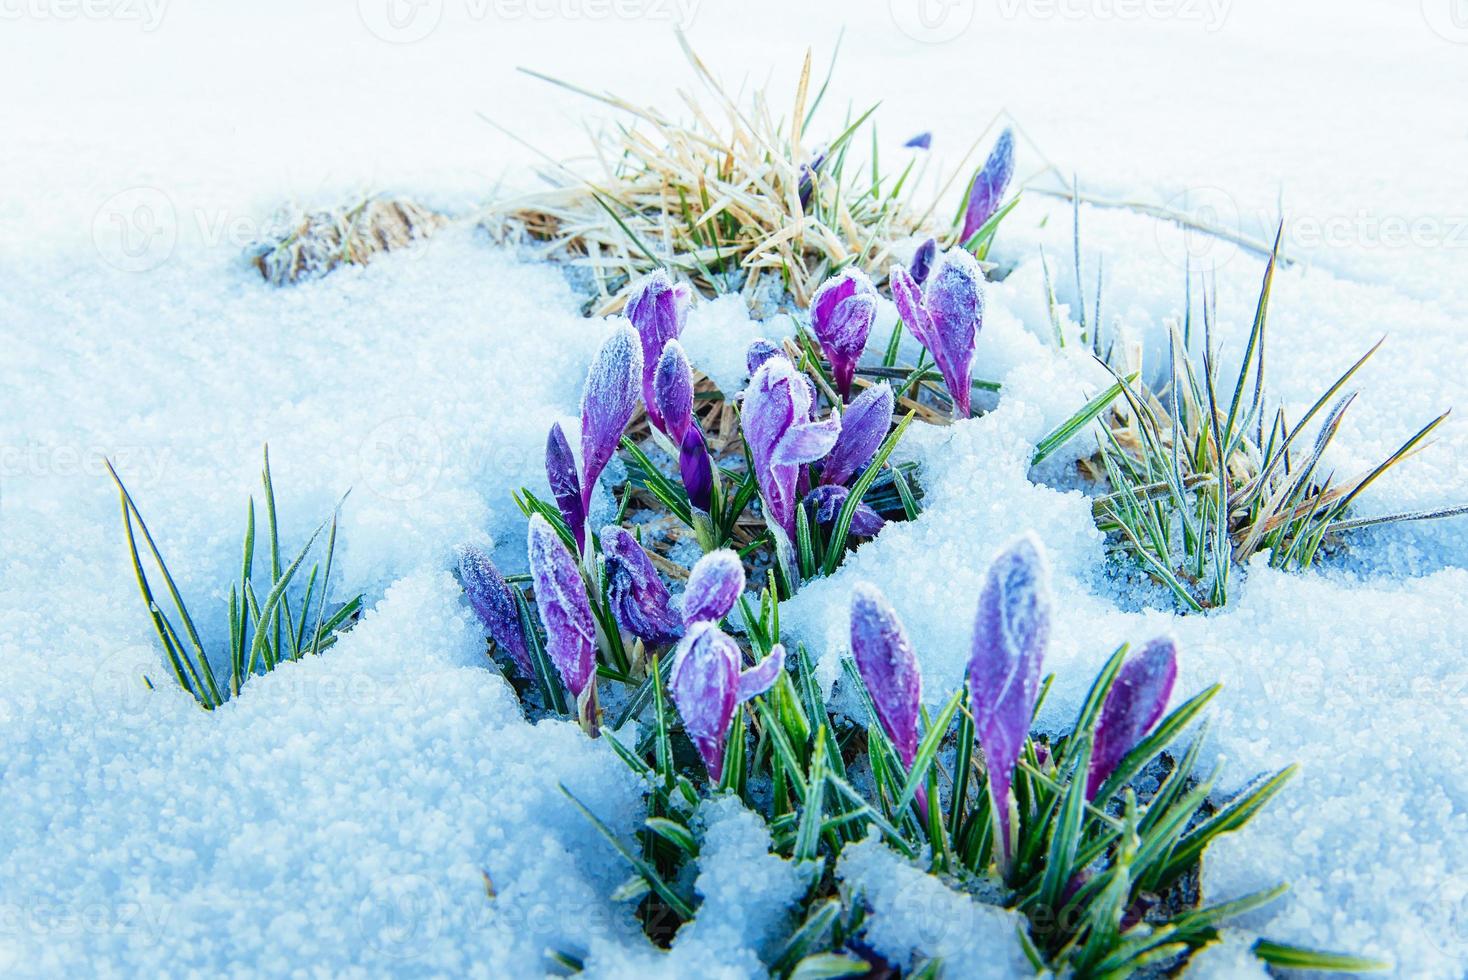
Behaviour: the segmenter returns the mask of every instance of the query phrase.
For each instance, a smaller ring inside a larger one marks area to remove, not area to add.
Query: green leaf
[[[623,858],[644,878],[655,892],[684,920],[691,919],[694,913],[692,906],[660,876],[652,865],[631,852],[603,822],[563,784],[558,784],[563,793],[582,813]]]
[[[1377,959],[1323,951],[1260,939],[1251,949],[1257,957],[1274,966],[1288,969],[1342,972],[1377,972],[1393,969],[1390,962]]]
[[[925,781],[928,768],[933,765],[943,738],[946,733],[957,710],[963,693],[961,689],[952,695],[940,713],[936,722],[929,727],[920,743],[897,806],[899,812],[906,809],[912,802],[918,789]]]
[[[1080,409],[1038,443],[1035,448],[1030,465],[1037,466],[1072,438],[1110,406],[1126,387],[1124,382],[1118,381],[1089,401]],[[1138,375],[1134,373],[1126,380],[1135,381]]]

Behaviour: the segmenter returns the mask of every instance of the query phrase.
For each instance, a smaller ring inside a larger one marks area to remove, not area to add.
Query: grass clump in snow
[[[142,515],[110,461],[106,464],[119,493],[130,557],[143,598],[176,682],[206,710],[212,710],[239,693],[249,678],[274,669],[280,662],[317,654],[335,644],[339,632],[351,625],[361,608],[362,597],[357,595],[328,614],[328,592],[337,532],[337,515],[318,527],[289,564],[283,563],[278,531],[275,497],[267,447],[263,455],[262,481],[265,505],[269,577],[262,581],[256,579],[256,515],[253,495],[249,501],[239,581],[230,586],[228,672],[224,680],[217,677],[193,618]],[[293,613],[288,590],[323,531],[327,531],[323,562],[312,563],[298,613]],[[137,546],[139,534],[157,569],[183,630],[182,635],[158,602]],[[265,590],[262,598],[254,586],[258,580]]]
[[[282,220],[286,230],[279,237],[258,247],[252,261],[263,278],[272,285],[282,286],[322,277],[343,264],[365,265],[380,254],[408,246],[427,238],[448,222],[446,218],[407,199],[367,198],[353,206],[294,213]]]

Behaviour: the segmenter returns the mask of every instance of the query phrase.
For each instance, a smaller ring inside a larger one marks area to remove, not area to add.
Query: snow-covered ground
[[[735,909],[779,904],[794,886],[739,813],[711,813],[705,907],[731,911],[682,935],[672,959],[653,955],[625,908],[606,902],[625,870],[556,788],[562,781],[620,831],[634,821],[636,788],[617,759],[564,723],[526,724],[508,688],[483,666],[479,633],[448,571],[456,543],[489,538],[510,558],[524,539],[508,490],[538,481],[546,426],[574,414],[581,375],[602,333],[555,269],[525,265],[460,227],[417,249],[292,290],[267,289],[239,253],[280,202],[334,203],[347,191],[395,189],[463,209],[525,181],[534,155],[476,117],[481,111],[555,156],[581,152],[584,103],[512,70],[517,64],[669,107],[691,80],[671,35],[680,23],[703,59],[731,83],[789,80],[806,45],[822,60],[845,25],[834,95],[860,105],[880,99],[882,132],[896,141],[925,128],[951,163],[1001,110],[1022,126],[1021,175],[1048,163],[1107,198],[1206,200],[1248,236],[1265,237],[1281,205],[1293,221],[1272,310],[1274,394],[1297,411],[1383,332],[1389,335],[1338,438],[1334,466],[1344,473],[1374,461],[1446,406],[1468,407],[1468,102],[1468,18],[1451,2],[939,0],[849,4],[440,0],[340,5],[0,2],[0,182],[0,968],[6,975],[240,973],[540,975],[548,948],[583,955],[593,976],[752,972],[772,924]],[[788,621],[805,639],[835,654],[849,585],[901,568],[906,592],[890,596],[916,636],[932,693],[956,684],[980,571],[1002,540],[1031,528],[1046,542],[1065,601],[1049,666],[1060,674],[1050,718],[1061,721],[1112,646],[1170,628],[1182,642],[1182,692],[1223,680],[1211,751],[1227,786],[1295,760],[1304,771],[1250,829],[1216,848],[1205,869],[1212,898],[1289,879],[1293,892],[1246,924],[1274,938],[1394,958],[1400,976],[1461,977],[1468,969],[1468,668],[1461,628],[1468,585],[1468,519],[1371,534],[1347,566],[1296,576],[1253,567],[1226,613],[1180,619],[1148,611],[1101,580],[1102,549],[1082,499],[1026,480],[1027,447],[1084,398],[1092,371],[1049,350],[1036,244],[1069,273],[1069,214],[1032,200],[1006,224],[999,249],[1020,267],[992,293],[978,373],[1006,382],[998,412],[913,443],[929,464],[927,513],[891,530],[789,606]],[[218,640],[243,517],[268,440],[288,542],[306,535],[346,487],[339,583],[366,590],[371,612],[329,655],[275,672],[211,717],[170,687],[142,689],[139,668],[161,677],[160,657],[136,595],[101,454],[117,460],[207,633]],[[1086,261],[1105,255],[1107,312],[1145,341],[1182,302],[1181,235],[1141,217],[1083,208]],[[962,951],[935,919],[1011,934],[974,910],[861,854],[851,873],[886,881],[884,949],[916,936]],[[1451,419],[1438,443],[1385,479],[1363,508],[1427,506],[1468,500],[1468,430]],[[1224,342],[1239,342],[1262,269],[1248,253],[1216,250]],[[696,352],[756,330],[720,306],[695,313]],[[1229,948],[1212,958],[1219,976],[1235,968]]]

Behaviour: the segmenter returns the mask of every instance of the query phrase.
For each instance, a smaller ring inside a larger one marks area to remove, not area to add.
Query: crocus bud
[[[800,180],[798,186],[798,195],[802,209],[807,208],[814,190],[819,171],[826,158],[826,151],[820,151],[809,164],[802,165]]]
[[[726,617],[745,590],[745,573],[737,553],[727,548],[705,554],[692,568],[684,593],[682,610],[684,622],[690,625],[699,622],[716,622]]]
[[[680,475],[691,505],[698,511],[706,514],[710,512],[712,505],[713,471],[712,462],[703,433],[697,423],[689,424],[681,442],[679,462]]]
[[[812,299],[810,311],[811,328],[831,365],[836,386],[844,401],[849,395],[852,381],[876,315],[876,290],[868,277],[859,269],[849,267],[824,282]]]
[[[693,380],[691,368],[681,345],[677,340],[671,340],[664,347],[656,367],[654,379],[654,400],[662,420],[661,428],[677,446],[681,444],[692,419],[693,395]]]
[[[917,752],[921,694],[921,679],[915,654],[900,620],[881,592],[869,584],[861,583],[853,588],[850,618],[851,651],[861,677],[874,703],[879,721],[896,749],[904,766],[911,767]]]
[[[925,131],[914,136],[904,143],[904,148],[913,148],[927,150],[931,148],[932,138],[932,133]]]
[[[890,385],[883,383],[866,389],[851,402],[841,417],[841,432],[833,448],[823,463],[820,480],[824,484],[845,484],[872,460],[886,437],[891,426],[895,397]]]
[[[620,527],[610,526],[601,531],[601,541],[609,599],[612,611],[619,625],[651,646],[670,642],[682,633],[680,618],[670,609],[670,594],[643,548],[630,533]]]
[[[920,285],[926,282],[937,254],[937,244],[935,239],[930,237],[915,252],[909,267],[910,274],[914,281]]]
[[[976,736],[985,755],[999,861],[1006,874],[1017,840],[1012,789],[1013,777],[1028,731],[1038,694],[1040,674],[1050,628],[1050,600],[1047,571],[1037,539],[1027,534],[1008,546],[990,565],[980,597],[969,667],[969,679]]]
[[[579,549],[585,551],[585,536],[586,513],[574,457],[560,424],[556,423],[551,426],[547,441],[545,464],[548,481],[562,518],[570,529]]]
[[[746,359],[747,372],[751,379],[765,361],[774,356],[788,357],[783,348],[772,341],[762,338],[758,338],[747,348]]]
[[[581,489],[583,512],[588,513],[596,482],[618,445],[622,435],[638,404],[638,378],[642,370],[642,355],[637,335],[626,326],[615,329],[603,344],[592,363],[583,391],[581,406],[583,471]]]
[[[1096,727],[1090,767],[1087,777],[1087,799],[1092,800],[1102,785],[1129,751],[1137,745],[1163,714],[1171,694],[1177,671],[1176,648],[1171,638],[1159,637],[1148,643],[1141,651],[1124,662],[1102,707]]]
[[[758,370],[744,393],[741,426],[752,457],[766,517],[788,569],[793,564],[796,494],[800,466],[822,459],[833,448],[840,431],[840,418],[835,416],[819,422],[809,422],[813,396],[805,379],[787,358],[771,357]]]
[[[626,303],[625,314],[637,331],[642,357],[640,368],[643,400],[652,424],[662,431],[663,421],[654,393],[654,376],[659,358],[668,341],[677,339],[682,333],[691,296],[690,288],[684,283],[675,284],[664,270],[659,269],[644,277],[636,287]]]
[[[822,525],[834,525],[850,494],[848,487],[832,484],[825,484],[815,488],[804,499],[815,507],[815,520]],[[875,510],[865,503],[858,503],[854,511],[848,534],[857,537],[871,537],[880,532],[886,522]]]
[[[959,243],[966,243],[998,209],[1004,193],[1011,179],[1014,168],[1014,143],[1012,130],[1006,127],[999,137],[985,164],[975,176],[970,189]]]
[[[521,675],[527,679],[533,677],[533,670],[514,594],[487,554],[474,546],[466,546],[460,553],[458,563],[459,576],[469,602],[499,648],[509,654]]]
[[[765,692],[777,680],[784,661],[784,648],[776,644],[767,660],[741,675],[739,670],[741,653],[736,642],[711,622],[700,622],[693,625],[678,645],[669,679],[669,689],[683,722],[684,729],[699,753],[711,781],[716,783],[722,778],[728,732],[738,704]]]
[[[984,303],[983,274],[976,260],[966,251],[956,248],[944,253],[922,288],[902,266],[893,266],[889,274],[894,301],[904,321],[915,336],[932,354],[954,403],[957,417],[970,417],[972,364],[978,334],[982,326]]]
[[[595,735],[597,710],[595,676],[595,624],[584,582],[575,560],[567,551],[556,533],[540,514],[531,516],[528,533],[528,555],[538,613],[546,633],[546,652],[577,704],[579,721],[589,734]]]

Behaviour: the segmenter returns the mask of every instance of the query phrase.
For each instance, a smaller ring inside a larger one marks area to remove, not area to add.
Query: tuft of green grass
[[[175,681],[206,710],[213,710],[240,693],[248,679],[271,670],[284,660],[296,661],[329,649],[360,612],[363,596],[357,595],[328,613],[328,593],[337,533],[337,514],[321,524],[289,562],[283,562],[268,449],[263,450],[262,479],[266,523],[265,560],[269,566],[268,578],[256,578],[256,510],[253,496],[247,508],[240,576],[230,587],[228,609],[229,643],[222,678],[206,651],[195,622],[138,507],[109,459],[106,465],[119,494],[126,540],[138,586]],[[290,587],[325,530],[324,560],[311,564],[298,610],[292,611]],[[139,550],[139,536],[165,587],[182,632],[158,601]],[[257,581],[265,593],[262,599],[256,588]]]

